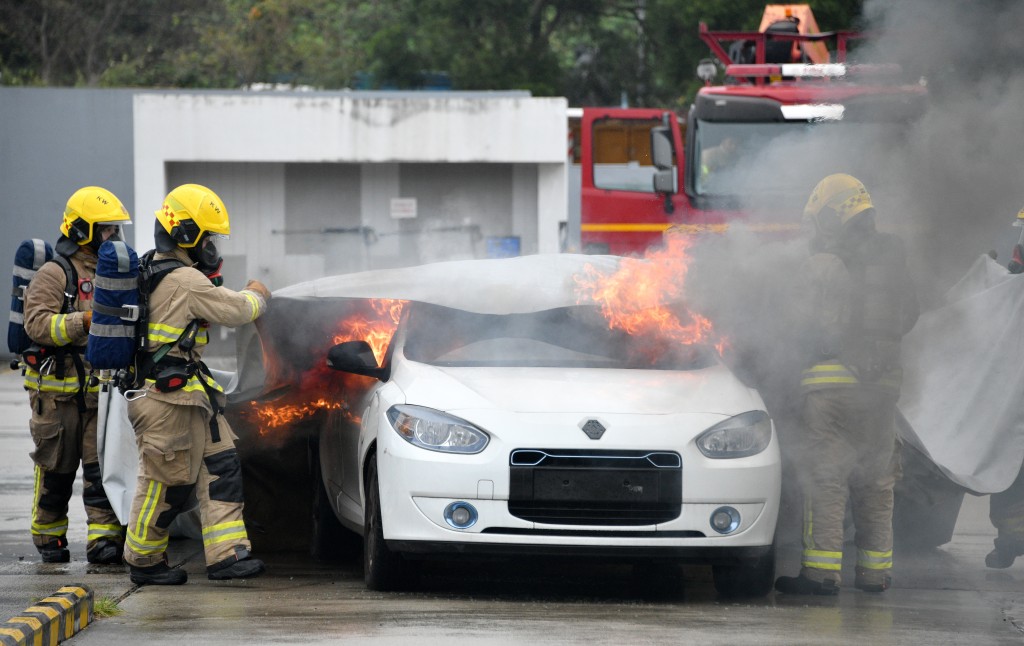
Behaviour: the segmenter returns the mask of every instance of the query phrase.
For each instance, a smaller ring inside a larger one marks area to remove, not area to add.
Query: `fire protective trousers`
[[[79,463],[83,464],[83,496],[88,525],[87,551],[91,551],[100,540],[109,540],[119,544],[124,543],[124,530],[116,516],[102,486],[97,447],[97,412],[95,395],[86,395],[86,411],[80,412],[76,400],[44,392],[31,391],[29,395],[32,412],[30,428],[36,450],[31,455],[35,465],[35,474],[31,532],[34,544],[40,548],[65,540],[68,527],[68,508]]]
[[[206,562],[208,566],[245,557],[251,548],[243,520],[243,494],[240,462],[234,444],[234,435],[224,417],[217,415],[219,435],[216,442],[211,434],[209,409],[200,406],[173,404],[147,397],[130,402],[128,410],[139,448],[140,468],[128,525],[125,560],[135,567],[148,567],[163,561],[168,543],[168,528],[195,490],[199,502]]]
[[[999,533],[994,541],[996,549],[1018,555],[1024,554],[1024,467],[1023,465],[1015,480],[1007,490],[990,495],[990,520]]]
[[[892,534],[893,490],[900,473],[895,430],[896,394],[890,389],[860,386],[814,390],[805,395],[803,416],[807,435],[802,455],[806,466],[802,574],[807,578],[819,582],[828,579],[840,584],[844,535],[844,524],[847,500],[851,502],[857,550],[857,574],[867,583],[879,583],[892,572]]]

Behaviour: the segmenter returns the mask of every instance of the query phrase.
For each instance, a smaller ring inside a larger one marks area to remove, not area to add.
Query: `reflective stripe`
[[[22,267],[14,265],[13,270],[13,276],[26,280],[31,280],[34,275],[36,274],[36,270]]]
[[[205,391],[199,375],[193,375],[180,390],[188,392],[201,391]],[[203,375],[202,378],[210,387],[218,392],[224,393],[223,388],[216,381],[210,377]],[[155,384],[155,379],[146,379],[146,384]]]
[[[892,550],[884,551],[871,551],[858,549],[858,566],[868,569],[880,570],[891,569],[893,564],[892,561]]]
[[[591,232],[662,232],[668,229],[670,225],[666,223],[635,224],[625,223],[609,223],[605,224],[581,224],[581,230]]]
[[[122,534],[122,528],[118,525],[111,525],[89,524],[88,527],[87,540],[90,541],[101,538],[110,537],[119,538]]]
[[[116,240],[111,243],[115,251],[117,262],[117,273],[124,274],[130,271],[130,255],[126,243],[121,240]]]
[[[156,323],[149,323],[146,337],[150,340],[161,344],[175,342],[184,332],[184,328],[176,328],[168,325]]]
[[[803,371],[803,378],[801,382],[801,386],[809,386],[827,384],[855,384],[859,383],[857,376],[842,364],[837,362],[831,363],[821,363]]]
[[[229,541],[247,540],[247,535],[243,521],[239,520],[215,525],[203,529],[204,546],[208,546]]]
[[[162,551],[166,547],[167,537],[153,541],[147,541],[148,529],[163,491],[163,484],[154,480],[150,480],[147,490],[135,528],[128,531],[126,544],[134,551],[141,554],[150,554]]]
[[[134,325],[101,324],[97,323],[93,323],[90,327],[90,334],[97,337],[114,338],[134,338],[135,332]]]
[[[61,537],[66,535],[69,524],[68,518],[52,523],[43,524],[33,521],[31,525],[31,532],[35,535],[44,535]]]
[[[813,535],[813,508],[810,495],[804,495],[804,512],[803,535],[803,547],[808,550],[814,548]]]
[[[65,379],[61,380],[52,375],[48,374],[41,377],[37,371],[26,368],[25,377],[23,384],[25,389],[36,391],[62,393],[67,394],[79,392],[79,381],[77,376],[66,377]],[[99,392],[100,388],[99,383],[95,386],[90,386],[86,388],[86,392]]]
[[[803,553],[802,566],[805,567],[818,569],[840,571],[842,564],[842,552],[837,552],[808,549],[804,548]]]
[[[251,311],[250,321],[256,320],[260,313],[259,301],[255,294],[247,291],[240,292],[246,297],[250,305]]]
[[[135,278],[114,278],[101,276],[97,275],[93,281],[95,287],[108,290],[117,291],[126,291],[138,289],[138,280]]]
[[[46,243],[40,239],[33,239],[33,266],[37,268],[41,267],[46,261]]]
[[[158,554],[166,551],[168,543],[169,542],[167,537],[157,541],[144,541],[137,538],[132,532],[128,532],[125,543],[126,547],[130,548],[134,552],[141,555],[147,555]]]
[[[21,312],[17,312],[11,311],[9,317],[9,322],[24,325],[24,314]]]
[[[181,336],[185,332],[185,328],[177,328],[169,325],[157,323],[150,323],[147,332],[147,340],[161,344],[176,342]],[[204,328],[199,330],[196,336],[196,344],[208,344],[208,330]]]
[[[64,346],[72,341],[68,333],[66,324],[67,314],[58,314],[51,317],[50,328],[51,339],[56,346]]]

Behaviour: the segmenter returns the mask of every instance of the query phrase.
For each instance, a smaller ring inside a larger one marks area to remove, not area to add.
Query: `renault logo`
[[[606,430],[606,427],[601,422],[596,419],[587,419],[580,427],[589,438],[593,440],[597,440],[601,438]]]

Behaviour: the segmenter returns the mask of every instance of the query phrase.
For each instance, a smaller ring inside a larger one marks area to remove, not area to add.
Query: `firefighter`
[[[235,327],[253,321],[265,312],[271,292],[261,283],[251,279],[240,293],[221,286],[219,272],[222,261],[216,242],[230,233],[229,215],[221,199],[210,189],[193,183],[173,188],[156,214],[154,264],[169,260],[179,265],[165,274],[149,296],[147,351],[140,365],[140,390],[129,394],[128,411],[140,450],[140,471],[129,519],[125,556],[133,584],[179,585],[188,580],[184,570],[170,568],[167,561],[168,527],[194,491],[199,502],[208,578],[213,580],[255,577],[264,571],[264,563],[250,555],[251,546],[243,520],[243,493],[239,458],[234,445],[235,436],[222,414],[225,395],[201,359],[211,323]]]
[[[902,243],[898,237],[875,230],[873,202],[863,184],[853,176],[838,174],[825,177],[814,189],[804,210],[805,223],[812,229],[811,255],[802,266],[804,298],[801,304],[809,346],[801,381],[804,437],[796,449],[804,492],[802,569],[797,577],[779,576],[774,587],[782,593],[836,595],[840,586],[847,498],[852,504],[857,559],[855,588],[878,593],[891,586],[893,489],[900,474],[895,427],[896,404],[901,383],[900,348],[902,336],[912,328],[918,317],[917,301],[906,266]]]
[[[1007,490],[990,495],[990,519],[998,533],[994,541],[994,548],[985,558],[986,565],[991,568],[1007,568],[1012,566],[1017,556],[1024,555],[1024,465],[1015,480]],[[1014,225],[1022,228],[1020,236],[1013,249],[1008,268],[1011,274],[1024,274],[1024,208],[1018,214]]]
[[[121,563],[124,543],[124,527],[120,524],[102,486],[97,445],[98,386],[88,386],[91,369],[84,357],[92,313],[92,288],[99,246],[108,238],[120,239],[121,227],[131,223],[129,214],[117,197],[104,188],[92,186],[79,189],[68,199],[55,248],[57,261],[43,264],[25,289],[24,327],[35,345],[22,354],[26,358],[24,388],[29,391],[31,410],[30,428],[35,447],[32,455],[35,471],[31,533],[43,562],[58,563],[70,561],[67,537],[69,503],[79,463],[83,468],[83,496],[88,525],[86,550],[88,562],[99,564]]]

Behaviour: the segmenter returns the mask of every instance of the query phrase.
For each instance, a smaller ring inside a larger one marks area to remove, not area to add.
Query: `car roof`
[[[588,266],[604,274],[613,273],[622,261],[621,257],[574,254],[541,254],[514,258],[449,261],[411,267],[377,270],[327,277],[290,286],[274,291],[274,298],[307,299],[362,298],[419,301],[477,313],[500,314],[531,312],[576,305],[579,299],[576,278],[584,273]]]

